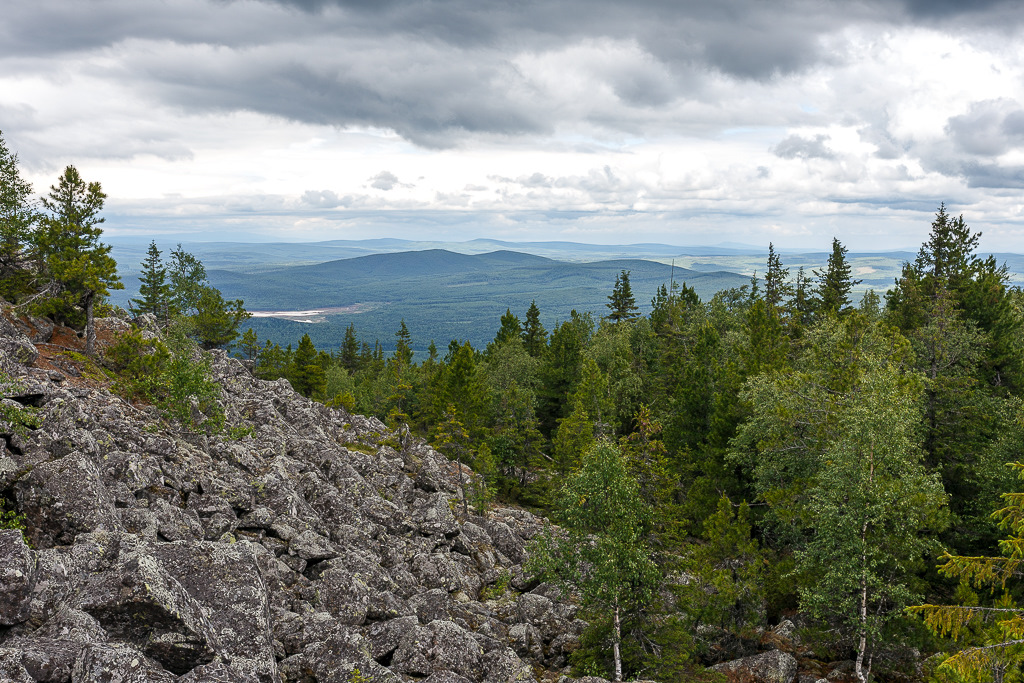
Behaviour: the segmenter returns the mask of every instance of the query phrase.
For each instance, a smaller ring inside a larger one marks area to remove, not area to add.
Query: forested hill
[[[270,339],[284,346],[307,333],[318,347],[337,348],[349,323],[355,326],[363,340],[379,339],[386,348],[393,348],[393,335],[403,319],[413,336],[413,349],[422,353],[432,339],[440,346],[452,339],[467,340],[479,347],[494,337],[496,319],[508,308],[522,316],[532,301],[536,301],[543,323],[549,327],[568,319],[572,310],[603,316],[614,279],[623,270],[630,271],[634,293],[645,313],[658,287],[685,280],[705,300],[718,291],[747,284],[750,278],[727,272],[698,272],[644,260],[618,260],[590,263],[564,262],[508,250],[472,255],[435,250],[372,255],[317,264],[282,268],[253,274],[224,270],[209,270],[209,280],[229,298],[242,298],[250,311],[304,311],[347,307],[351,309],[314,316],[313,324],[278,318],[257,317],[248,321],[261,339]]]

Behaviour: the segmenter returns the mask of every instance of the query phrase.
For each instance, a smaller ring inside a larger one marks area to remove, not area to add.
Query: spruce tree
[[[819,279],[817,294],[819,312],[823,314],[839,314],[847,312],[851,306],[850,294],[853,287],[862,282],[851,278],[852,269],[846,259],[847,250],[837,238],[833,238],[832,252],[828,260],[826,268],[823,272],[815,270],[814,273]]]
[[[529,354],[536,358],[541,356],[546,348],[547,344],[547,332],[540,320],[540,311],[536,304],[535,300],[533,300],[527,312],[525,324],[523,328],[522,335],[524,346]]]
[[[139,297],[131,299],[131,310],[137,314],[151,313],[160,321],[166,324],[169,320],[170,314],[170,286],[167,280],[167,270],[163,264],[160,251],[153,240],[148,250],[147,256],[142,265],[142,272],[139,278],[140,282]]]
[[[522,326],[518,318],[507,309],[505,314],[501,316],[499,329],[492,344],[493,347],[500,346],[514,340],[520,340],[522,336],[523,332]]]
[[[775,251],[772,243],[770,243],[766,271],[764,279],[764,299],[773,315],[781,305],[782,301],[792,293],[792,288],[787,282],[789,270],[782,267],[781,259]]]
[[[348,372],[353,373],[359,368],[359,351],[360,349],[355,330],[354,324],[350,323],[346,329],[340,351],[340,363]]]
[[[635,319],[639,310],[632,292],[629,277],[631,271],[623,270],[616,277],[613,292],[608,298],[610,302],[606,305],[611,312],[607,317],[613,322]]]

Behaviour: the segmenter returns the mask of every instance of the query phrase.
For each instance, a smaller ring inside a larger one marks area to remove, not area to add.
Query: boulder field
[[[535,583],[523,574],[524,547],[544,521],[520,509],[493,508],[484,516],[463,514],[457,467],[425,443],[387,429],[381,422],[310,401],[293,391],[287,381],[260,381],[238,360],[214,350],[212,368],[226,420],[225,428],[213,436],[174,426],[154,408],[124,401],[50,340],[55,331],[0,318],[0,487],[7,509],[23,514],[25,531],[0,530],[0,680],[98,682],[365,682],[490,683],[559,679],[585,625],[553,586]]]

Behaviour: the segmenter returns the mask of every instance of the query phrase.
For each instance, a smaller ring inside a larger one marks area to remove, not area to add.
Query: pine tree
[[[248,360],[253,361],[260,352],[260,346],[256,332],[250,327],[243,335],[239,345],[240,349]]]
[[[147,256],[142,265],[142,273],[139,278],[140,282],[139,297],[131,299],[131,309],[138,314],[153,314],[157,320],[166,324],[170,317],[170,286],[167,280],[167,269],[163,265],[160,251],[153,240],[148,250]]]
[[[608,298],[610,302],[606,305],[611,312],[607,317],[614,322],[633,319],[637,317],[638,309],[635,299],[632,293],[629,277],[631,271],[623,270],[616,277],[613,292]]]
[[[14,301],[25,289],[30,276],[23,262],[33,226],[39,218],[31,202],[32,186],[21,178],[17,155],[9,152],[0,133],[0,294]]]
[[[109,254],[111,247],[98,242],[103,230],[98,226],[106,220],[99,216],[106,198],[98,182],[86,183],[74,166],[68,166],[42,202],[49,215],[44,219],[35,237],[35,249],[46,291],[52,295],[47,312],[67,317],[69,307],[80,306],[85,310],[86,354],[94,355],[95,347],[94,307],[97,300],[107,295],[109,289],[124,289],[117,274],[117,264]]]

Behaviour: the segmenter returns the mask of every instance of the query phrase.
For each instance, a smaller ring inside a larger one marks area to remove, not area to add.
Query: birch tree
[[[556,496],[556,520],[561,524],[564,534],[547,527],[531,545],[527,569],[559,584],[563,590],[578,596],[585,610],[599,617],[610,617],[612,625],[611,649],[615,681],[622,681],[622,623],[626,614],[643,606],[651,600],[659,575],[645,540],[646,530],[649,523],[649,509],[641,497],[636,479],[630,475],[626,461],[617,447],[608,441],[600,441],[585,454],[581,468],[569,477]]]

